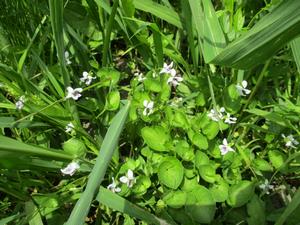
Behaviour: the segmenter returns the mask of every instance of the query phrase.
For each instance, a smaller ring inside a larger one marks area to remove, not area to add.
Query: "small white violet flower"
[[[75,175],[73,174],[77,171],[76,170],[80,168],[79,164],[76,162],[72,162],[68,164],[67,167],[66,167],[62,169],[61,168],[61,172],[64,174],[62,175],[71,175],[69,176]]]
[[[139,72],[135,73],[134,72],[134,76],[136,76],[138,81],[141,82],[142,82],[147,78],[143,76],[143,73],[137,73]]]
[[[169,74],[172,76],[176,76],[176,71],[177,70],[173,69],[173,62],[171,62],[168,66],[165,62],[163,66],[163,67],[160,72],[160,74],[164,73]]]
[[[78,100],[81,96],[81,94],[80,93],[84,90],[81,88],[77,88],[73,89],[72,87],[67,87],[67,94],[66,99],[73,98],[74,100]]]
[[[287,147],[296,148],[295,144],[296,145],[300,144],[299,143],[298,141],[294,139],[293,135],[289,135],[286,137],[283,133],[282,136],[283,137],[285,142],[286,142],[285,146]]]
[[[227,113],[225,117],[224,116],[225,120],[225,123],[230,124],[235,124],[237,120],[237,118],[235,117],[231,117],[230,113]]]
[[[136,180],[133,174],[133,171],[129,169],[126,176],[122,176],[120,179],[120,183],[121,182],[127,185],[127,187],[131,188],[136,181]]]
[[[21,110],[24,106],[25,100],[25,96],[21,96],[17,102],[15,103],[16,107],[17,110]]]
[[[171,83],[175,88],[178,84],[179,86],[179,83],[183,81],[183,78],[179,76],[176,76],[176,71],[175,74],[171,74],[171,77],[168,78],[167,83],[167,84]]]
[[[89,74],[88,72],[84,71],[81,78],[80,77],[80,81],[86,84],[86,85],[90,85],[93,79],[95,79],[97,78],[90,75]]]
[[[112,177],[112,183],[107,186],[107,189],[111,190],[112,192],[117,193],[121,191],[121,188],[119,187],[117,187],[117,185],[114,179],[114,177]]]
[[[263,190],[265,193],[266,191],[266,195],[267,194],[271,193],[268,191],[273,190],[274,190],[274,185],[269,184],[269,182],[267,178],[264,183],[259,185],[259,188]]]
[[[242,84],[237,84],[236,86],[237,90],[241,96],[245,96],[251,93],[251,90],[247,89],[246,88],[248,84],[246,80],[244,80],[240,83]]]
[[[67,133],[71,133],[74,129],[74,127],[73,123],[70,122],[70,124],[69,122],[65,128],[65,130]]]
[[[225,112],[225,108],[223,107],[221,107],[220,110],[215,109],[211,109],[210,112],[209,114],[208,112],[208,117],[214,121],[218,122],[219,121],[223,119],[224,117],[223,113]]]
[[[67,65],[69,65],[73,62],[71,62],[69,56],[70,58],[70,55],[68,51],[65,51],[64,53],[65,61]]]
[[[146,116],[147,116],[153,113],[154,103],[153,101],[144,100],[143,104],[144,106],[143,115]]]
[[[218,146],[220,147],[219,148],[221,152],[221,155],[225,155],[230,151],[235,152],[229,145],[227,142],[227,140],[225,137],[223,140],[223,144]]]

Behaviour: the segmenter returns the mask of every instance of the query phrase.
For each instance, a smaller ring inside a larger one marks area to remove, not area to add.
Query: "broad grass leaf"
[[[173,157],[166,157],[162,162],[159,167],[158,172],[158,178],[160,183],[168,187],[173,189],[177,189],[181,183],[183,179],[184,173],[184,169],[181,163],[177,158]]]
[[[213,220],[216,208],[216,205],[212,195],[210,191],[206,188],[204,186],[198,185],[196,188],[191,191],[187,193],[187,195],[186,208],[185,206],[186,211],[196,222],[201,223],[209,223]]]
[[[234,208],[243,206],[245,204],[253,197],[255,187],[253,182],[247,180],[243,180],[236,184],[231,186],[229,190],[229,196],[227,200],[227,203]]]
[[[183,191],[177,190],[179,191],[171,191],[166,194],[163,198],[162,200],[170,207],[175,208],[180,208],[185,205],[187,196],[187,193]]]
[[[142,136],[147,145],[152,149],[158,151],[168,151],[168,150],[165,146],[165,145],[170,139],[170,135],[167,130],[167,129],[160,126],[153,126],[151,127],[146,127],[142,128],[141,133]]]

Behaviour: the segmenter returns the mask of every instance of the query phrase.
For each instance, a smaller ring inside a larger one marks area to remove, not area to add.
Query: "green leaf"
[[[261,171],[273,171],[273,167],[265,160],[261,159],[254,159],[253,163],[255,168]]]
[[[189,130],[188,132],[188,136],[192,143],[198,147],[200,149],[204,149],[204,150],[208,149],[208,142],[205,136],[200,133],[193,131],[194,130]]]
[[[162,162],[159,167],[158,172],[158,178],[160,183],[168,187],[173,189],[177,189],[181,183],[183,179],[184,171],[184,169],[181,163],[177,158],[173,157],[166,157]]]
[[[236,88],[236,86],[237,85],[233,84],[231,85],[225,89],[224,97],[224,101],[225,105],[224,105],[228,112],[233,113],[235,113],[239,111],[241,107],[241,99],[239,94]]]
[[[201,223],[207,223],[209,224],[213,220],[216,208],[215,202],[209,190],[203,186],[198,185],[196,188],[191,191],[187,193],[187,195],[186,208],[185,206],[186,211],[196,222]]]
[[[200,151],[197,151],[195,157],[195,165],[198,170],[202,165],[208,165],[210,162],[209,157],[204,153]]]
[[[300,39],[299,37],[297,38],[292,41],[291,42],[291,46],[295,62],[297,66],[298,72],[299,74],[300,72]]]
[[[106,109],[110,111],[114,111],[118,109],[119,108],[120,100],[120,95],[119,91],[114,91],[110,92],[107,96]]]
[[[247,219],[248,224],[251,225],[264,225],[266,224],[265,205],[263,201],[256,195],[254,195],[250,202],[247,205],[247,211],[249,216]]]
[[[63,150],[69,154],[77,158],[77,157],[81,157],[84,156],[87,150],[85,145],[80,139],[74,138],[72,138],[67,141],[63,143]]]
[[[279,168],[283,165],[287,158],[285,154],[277,150],[271,150],[273,151],[269,151],[268,154],[270,161],[275,168],[277,169]]]
[[[186,141],[180,140],[182,141],[177,142],[175,147],[175,151],[182,159],[186,161],[190,161],[194,159],[194,155],[193,150]]]
[[[164,128],[160,126],[153,126],[151,127],[144,127],[141,131],[142,136],[147,145],[152,149],[159,151],[168,151],[168,149],[166,149],[165,144],[167,142],[170,140],[170,136],[167,130]]]
[[[109,164],[118,143],[119,137],[126,120],[130,104],[129,100],[126,105],[118,112],[114,118],[106,134],[101,147],[100,152],[98,156],[95,164],[90,175],[85,189],[80,198],[73,209],[71,214],[66,224],[68,225],[79,224],[83,224],[88,213],[90,206],[95,194],[101,183],[104,177],[107,168]]]
[[[215,168],[212,165],[208,164],[207,165],[203,165],[199,166],[198,170],[200,175],[202,179],[209,183],[213,183],[215,182],[217,177],[216,176]]]
[[[247,203],[252,197],[254,193],[254,189],[255,187],[253,182],[245,180],[244,180],[242,181],[241,181],[237,184],[231,186],[229,190],[229,196],[227,200],[227,203],[231,206],[235,208],[235,207],[239,207]]]
[[[137,195],[142,195],[146,193],[148,188],[151,186],[151,181],[149,177],[147,176],[139,176],[136,182],[133,187],[133,192]]]
[[[147,77],[144,81],[145,88],[150,91],[156,92],[160,92],[161,90],[161,85],[159,81],[155,79]]]
[[[170,207],[175,208],[180,208],[185,205],[187,196],[186,192],[184,192],[179,190],[177,191],[171,191],[169,192],[163,197],[163,201]]]
[[[228,199],[229,185],[223,180],[220,181],[217,182],[219,183],[215,183],[210,189],[211,192],[213,197],[216,202],[224,202]]]
[[[112,85],[113,86],[117,84],[120,78],[120,72],[112,68],[106,67],[101,69],[97,72],[97,76],[99,77],[102,82],[101,83],[102,86],[106,86],[108,87]]]

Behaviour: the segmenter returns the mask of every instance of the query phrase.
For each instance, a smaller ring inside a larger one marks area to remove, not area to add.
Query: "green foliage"
[[[0,168],[0,224],[158,224],[297,224],[299,220],[299,143],[300,101],[299,20],[300,4],[298,0],[274,1],[218,0],[184,1],[120,0],[112,1],[90,0],[83,1],[33,0],[3,1],[0,10]]]

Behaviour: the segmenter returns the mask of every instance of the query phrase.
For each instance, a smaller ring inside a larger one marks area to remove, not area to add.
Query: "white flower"
[[[274,185],[269,184],[269,182],[267,178],[264,183],[259,185],[259,188],[263,190],[265,192],[267,193],[265,194],[269,194],[270,193],[269,190],[274,190]]]
[[[245,96],[251,93],[251,90],[247,89],[246,88],[248,84],[247,81],[243,80],[241,83],[241,84],[236,85],[237,90],[241,96]]]
[[[62,175],[68,175],[72,176],[76,171],[76,170],[80,168],[79,164],[76,162],[72,162],[68,164],[67,167],[66,167],[62,169],[61,168],[61,172],[64,174]]]
[[[24,106],[25,100],[25,96],[21,96],[17,102],[15,103],[16,107],[17,110],[21,110]]]
[[[154,103],[153,101],[144,100],[143,104],[144,106],[143,115],[146,116],[147,116],[153,113]]]
[[[80,93],[84,90],[81,88],[77,88],[73,89],[72,87],[67,87],[67,93],[68,91],[66,98],[66,99],[73,98],[74,100],[78,100],[81,96],[81,94]]]
[[[178,84],[179,86],[179,83],[183,81],[183,78],[179,76],[176,76],[176,71],[174,75],[174,73],[170,75],[172,76],[168,78],[167,82],[168,84],[171,83],[175,88]]]
[[[74,126],[70,121],[70,124],[69,122],[65,128],[65,130],[67,133],[71,133],[74,129]]]
[[[136,180],[133,174],[133,171],[129,169],[126,176],[122,176],[120,179],[120,183],[121,182],[125,184],[130,188],[131,188],[136,181]]]
[[[143,76],[143,73],[137,73],[139,72],[135,73],[134,72],[134,76],[136,76],[138,81],[141,82],[142,82],[147,78]]]
[[[176,74],[176,70],[172,68],[173,66],[173,62],[171,62],[168,66],[165,62],[163,66],[163,67],[160,72],[160,74],[164,73],[169,74],[172,76],[175,76]]]
[[[88,72],[84,71],[81,78],[80,77],[80,81],[86,84],[86,85],[90,85],[93,79],[96,79],[96,77],[92,77],[91,74],[90,76]]]
[[[218,122],[219,121],[223,119],[224,117],[223,113],[225,112],[225,108],[223,107],[221,107],[220,110],[215,109],[211,109],[210,112],[209,114],[208,112],[208,117],[214,121]]]
[[[295,145],[297,145],[300,143],[294,139],[293,135],[289,135],[286,137],[283,133],[282,136],[283,137],[285,142],[286,142],[285,146],[287,147],[296,148]]]
[[[69,56],[70,56],[68,51],[65,51],[64,54],[66,64],[69,65],[72,63],[69,58]]]
[[[237,119],[236,117],[231,117],[230,113],[227,113],[225,117],[224,115],[225,121],[225,123],[229,124],[233,124],[236,123]]]
[[[117,193],[121,191],[121,188],[117,187],[117,185],[114,179],[114,177],[112,177],[112,183],[107,186],[107,189],[111,190],[112,192]]]
[[[219,148],[221,152],[221,155],[225,155],[226,154],[230,151],[235,152],[229,145],[227,142],[227,140],[225,137],[223,140],[223,144],[218,146],[220,147]]]

